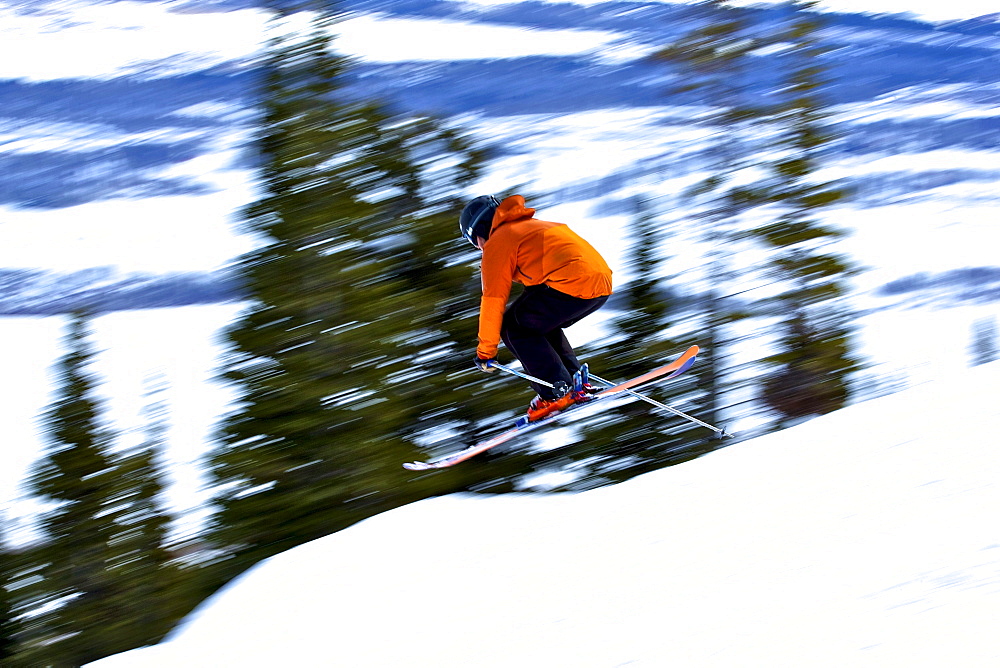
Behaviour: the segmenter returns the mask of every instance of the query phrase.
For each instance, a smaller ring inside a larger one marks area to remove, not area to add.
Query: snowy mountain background
[[[190,519],[202,516],[209,497],[201,485],[199,459],[230,396],[213,378],[220,352],[217,334],[239,308],[239,290],[225,269],[254,242],[238,232],[239,209],[254,198],[251,151],[253,62],[264,32],[265,14],[247,0],[218,0],[94,2],[34,0],[8,2],[0,11],[0,315],[1,417],[10,435],[0,470],[0,494],[8,517],[26,526],[33,512],[18,486],[41,444],[36,417],[50,399],[49,369],[58,356],[62,312],[86,303],[107,313],[95,322],[111,419],[126,439],[138,438],[144,397],[154,378],[164,380],[171,423],[172,504]],[[833,14],[825,36],[841,139],[823,177],[843,178],[858,196],[829,214],[831,221],[854,232],[843,247],[867,269],[856,281],[861,350],[870,364],[863,397],[921,384],[969,365],[970,327],[1000,314],[996,211],[1000,179],[1000,18],[976,2],[928,5],[908,15]],[[479,189],[500,192],[516,182],[546,194],[537,204],[549,218],[569,222],[586,237],[599,241],[621,280],[630,274],[622,259],[627,200],[637,193],[674,194],[700,174],[706,137],[690,120],[705,110],[696,98],[667,95],[671,76],[642,57],[682,34],[684,6],[659,2],[503,3],[434,1],[351,3],[358,14],[343,24],[339,47],[358,58],[356,90],[386,97],[402,108],[443,114],[503,150]],[[891,0],[866,4],[865,11],[894,11]],[[759,75],[765,83],[768,54],[762,54]],[[858,9],[847,1],[827,9]],[[577,342],[596,334],[579,329]]]
[[[881,668],[888,666],[985,668],[1000,664],[1000,640],[994,630],[1000,610],[1000,544],[994,515],[1000,504],[1000,461],[995,434],[1000,430],[999,362],[942,377],[921,387],[867,402],[611,487],[564,495],[451,496],[422,501],[375,517],[262,562],[204,602],[163,643],[94,662],[101,668],[170,668],[176,666],[560,666],[836,667]]]

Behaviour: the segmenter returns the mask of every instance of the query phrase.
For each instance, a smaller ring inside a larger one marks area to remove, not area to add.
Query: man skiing
[[[571,392],[573,376],[581,367],[563,331],[604,305],[612,291],[611,270],[600,254],[587,242],[563,224],[534,219],[535,209],[526,207],[524,198],[516,194],[501,201],[491,196],[481,196],[470,201],[461,213],[459,224],[462,235],[483,253],[481,268],[483,292],[480,308],[478,340],[475,362],[480,370],[490,372],[501,339],[530,375],[550,383],[553,387],[531,383],[537,394],[528,407],[528,420],[533,421],[563,409],[583,398]],[[507,303],[514,281],[526,286],[521,295],[508,307]]]

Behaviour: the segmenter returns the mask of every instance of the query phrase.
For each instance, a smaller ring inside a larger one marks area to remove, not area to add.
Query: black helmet
[[[495,196],[481,196],[472,200],[464,207],[459,220],[460,230],[464,238],[470,242],[473,246],[477,246],[476,241],[477,236],[488,239],[492,225],[493,216],[500,202]]]

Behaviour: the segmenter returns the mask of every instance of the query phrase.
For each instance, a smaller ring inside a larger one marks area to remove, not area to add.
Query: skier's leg
[[[563,329],[558,328],[553,330],[546,335],[546,339],[551,347],[556,353],[565,368],[571,376],[580,369],[581,365],[577,358],[573,349],[566,337]]]
[[[521,363],[527,373],[556,385],[563,383],[567,389],[572,385],[572,376],[567,370],[561,358],[548,341],[546,335],[539,331],[525,327],[516,322],[516,318],[505,315],[501,332],[502,338],[507,348]],[[539,396],[547,400],[553,400],[561,396],[554,389],[535,383],[530,384]]]
[[[505,313],[501,330],[501,336],[506,346],[522,364],[528,373],[556,385],[562,382],[571,387],[573,374],[580,368],[580,364],[562,330],[598,309],[607,301],[607,297],[585,300],[567,295],[547,286],[528,286]],[[539,396],[550,401],[558,394],[548,387],[532,384]]]
[[[603,296],[597,298],[584,300],[578,298],[578,309],[574,311],[572,315],[559,326],[562,328],[566,328],[571,326],[598,310],[607,302],[609,297]]]
[[[572,385],[572,374],[567,369],[560,355],[546,336],[557,327],[562,318],[558,304],[552,304],[545,286],[532,286],[526,288],[505,312],[501,329],[501,337],[506,346],[521,363],[527,373],[556,385],[563,383],[568,387]],[[551,388],[532,382],[532,387],[541,398],[548,400],[558,398],[558,394]]]
[[[600,297],[595,299],[585,300],[574,298],[573,308],[567,311],[568,317],[560,323],[557,328],[549,332],[546,337],[553,349],[560,358],[570,375],[574,374],[581,366],[571,345],[565,335],[564,329],[575,324],[598,309],[606,303],[608,297]]]

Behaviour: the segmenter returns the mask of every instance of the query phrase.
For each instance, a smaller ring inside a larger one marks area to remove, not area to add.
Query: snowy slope
[[[620,485],[574,495],[483,498],[453,496],[412,504],[265,561],[207,601],[165,643],[96,662],[100,666],[536,666],[1000,666],[1000,640],[995,632],[1000,609],[1000,544],[995,519],[1000,503],[1000,401],[1000,363],[994,363],[838,412]]]

